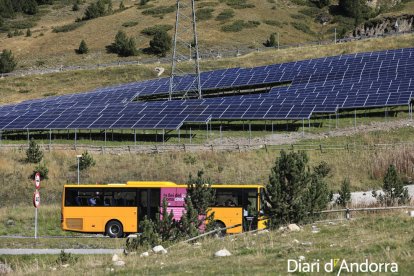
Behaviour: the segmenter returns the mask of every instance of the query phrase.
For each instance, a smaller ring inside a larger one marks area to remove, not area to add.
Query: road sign
[[[38,171],[35,175],[35,188],[38,189],[40,188],[40,174]]]
[[[38,190],[36,190],[33,195],[33,204],[35,208],[39,208],[40,204],[40,194]]]

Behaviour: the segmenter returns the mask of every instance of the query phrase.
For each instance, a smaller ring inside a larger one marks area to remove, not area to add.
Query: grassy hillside
[[[142,65],[132,65],[108,68],[103,68],[92,70],[86,70],[72,71],[40,75],[34,75],[14,77],[0,78],[0,104],[17,102],[28,99],[39,98],[50,96],[89,91],[95,88],[117,84],[153,78],[156,78],[155,67],[161,66],[167,69],[161,77],[167,77],[170,69],[170,63],[166,64]],[[340,44],[336,44],[312,46],[307,46],[277,50],[273,50],[262,52],[255,52],[241,57],[227,58],[212,60],[202,60],[200,65],[202,71],[233,67],[251,67],[269,64],[286,62],[307,59],[351,53],[410,47],[414,46],[414,34],[395,37],[379,38]]]
[[[44,256],[40,255],[24,256],[1,256],[0,260],[11,266],[15,273],[22,274],[63,275],[78,275],[87,272],[92,275],[108,274],[112,267],[114,273],[125,275],[135,274],[146,275],[181,275],[185,273],[190,274],[215,275],[219,274],[230,275],[267,275],[271,274],[282,275],[287,274],[288,259],[298,260],[305,258],[301,263],[319,261],[321,265],[334,259],[339,259],[339,264],[344,260],[349,263],[361,263],[367,260],[371,263],[397,263],[399,275],[409,275],[414,269],[412,260],[414,240],[414,220],[401,211],[392,214],[358,215],[356,220],[316,224],[320,229],[320,233],[312,233],[310,225],[305,226],[300,232],[289,232],[271,231],[267,233],[230,236],[223,239],[205,239],[196,244],[183,244],[170,248],[167,255],[151,255],[147,258],[143,258],[136,255],[119,256],[127,264],[123,267],[114,267],[111,261],[112,256],[108,255],[93,256],[72,256],[69,260],[69,266],[61,267],[57,264],[58,256]],[[88,248],[94,248],[102,245],[107,248],[119,248],[123,246],[118,239],[80,239],[69,240],[55,239],[47,239],[32,240],[2,239],[1,243],[3,248],[14,248],[25,247],[46,248],[67,247],[78,248],[80,244]],[[213,254],[224,247],[231,252],[233,256],[222,258],[215,258]],[[309,275],[332,275],[332,273],[313,273]],[[338,273],[340,265],[336,265],[334,271]],[[148,249],[141,248],[138,254]],[[349,274],[342,270],[341,275]],[[383,275],[390,275],[389,271]]]
[[[82,18],[88,5],[96,0],[85,0],[78,11],[72,11],[71,1],[55,1],[53,5],[46,5],[40,6],[40,12],[35,16],[21,15],[7,23],[11,32],[20,27],[25,34],[26,29],[31,28],[32,36],[27,38],[24,34],[7,38],[7,32],[0,33],[0,48],[12,49],[18,60],[20,68],[25,68],[79,64],[97,64],[123,59],[106,52],[106,47],[112,43],[118,30],[123,30],[129,35],[135,37],[139,49],[146,48],[151,37],[143,34],[142,30],[155,25],[174,25],[175,13],[170,7],[176,3],[168,0],[151,0],[144,6],[140,6],[138,1],[124,0],[125,10],[119,10],[120,0],[113,0],[113,14],[81,22],[77,28],[71,31],[63,32],[54,32],[58,28],[66,28],[78,18]],[[321,40],[334,39],[334,28],[352,27],[353,20],[341,16],[333,18],[328,24],[319,24],[314,18],[319,14],[328,13],[327,9],[322,10],[317,8],[304,5],[307,1],[295,0],[267,0],[201,0],[196,2],[197,12],[200,19],[198,24],[200,48],[202,52],[207,52],[220,49],[253,48],[263,47],[263,43],[267,40],[272,33],[279,33],[281,45],[295,44]],[[414,9],[414,3],[410,2],[388,13],[395,15],[406,13],[411,13]],[[86,42],[91,52],[86,55],[76,55],[75,50],[83,38]],[[134,60],[150,57],[141,53],[138,57],[122,58],[126,60]]]

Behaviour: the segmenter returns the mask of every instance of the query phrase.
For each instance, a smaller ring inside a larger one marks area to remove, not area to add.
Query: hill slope
[[[15,18],[7,21],[9,30],[13,32],[17,28],[21,28],[24,32],[30,26],[33,36],[28,37],[20,35],[9,38],[7,32],[0,33],[0,49],[11,49],[18,59],[20,68],[75,64],[94,64],[112,61],[121,59],[114,54],[107,53],[105,47],[112,43],[118,30],[123,30],[129,35],[135,38],[138,48],[142,49],[148,47],[150,36],[142,34],[143,29],[157,25],[169,25],[172,29],[175,19],[174,2],[167,0],[151,0],[144,6],[140,6],[138,1],[128,0],[123,1],[125,9],[119,10],[120,0],[112,0],[114,13],[91,20],[82,21],[76,29],[66,32],[53,32],[58,27],[64,27],[74,23],[76,19],[82,18],[88,5],[97,0],[87,0],[79,6],[79,11],[72,11],[71,1],[57,1],[52,5],[39,6],[40,10],[36,17],[19,15]],[[304,43],[311,41],[326,40],[332,40],[334,36],[334,29],[349,28],[353,23],[353,19],[340,16],[331,17],[330,21],[324,25],[314,19],[320,15],[329,13],[327,8],[321,9],[303,4],[309,1],[295,0],[270,0],[266,1],[258,0],[201,0],[196,1],[200,47],[202,52],[221,51],[225,49],[248,48],[260,48],[272,33],[279,33],[281,45]],[[409,13],[414,10],[414,2],[409,2],[390,13],[396,15],[404,13]],[[86,41],[91,52],[87,55],[76,55],[75,51],[82,39]],[[123,58],[135,60],[150,57],[141,53],[138,57]]]

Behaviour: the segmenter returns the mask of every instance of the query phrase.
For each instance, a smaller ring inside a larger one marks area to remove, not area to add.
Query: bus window
[[[246,189],[244,190],[243,191],[243,197],[244,201],[243,206],[244,212],[244,216],[253,216],[257,215],[257,209],[258,203],[257,190],[255,189]]]
[[[65,206],[103,206],[103,194],[101,190],[99,189],[67,189],[67,190],[65,194]]]
[[[114,192],[113,201],[116,207],[117,206],[136,206],[136,194],[135,190],[133,191],[127,191],[123,190],[123,191]]]
[[[242,205],[242,198],[240,189],[223,189],[219,188],[218,190],[217,188],[215,192],[216,196],[216,202],[215,206],[220,207],[241,207]]]

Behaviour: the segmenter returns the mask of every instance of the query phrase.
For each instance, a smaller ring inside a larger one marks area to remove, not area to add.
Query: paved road
[[[0,248],[0,255],[31,255],[35,254],[39,255],[43,255],[47,254],[56,255],[61,253],[62,249],[6,249],[2,248],[1,250]],[[121,254],[123,253],[123,249],[64,249],[64,253],[79,254]]]

